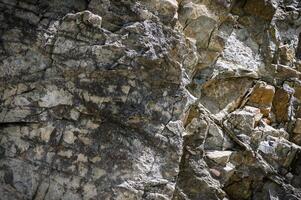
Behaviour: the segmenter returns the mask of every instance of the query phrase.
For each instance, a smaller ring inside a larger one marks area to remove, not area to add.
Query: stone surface
[[[258,82],[254,88],[250,96],[248,104],[252,106],[254,106],[260,108],[262,114],[266,117],[268,117],[271,110],[272,102],[274,97],[275,91],[275,90],[274,86],[269,85],[264,82]]]
[[[291,96],[290,92],[282,88],[278,88],[277,90],[276,88],[275,96],[273,102],[274,114],[275,112],[277,122],[285,122],[289,120],[289,114],[290,116],[289,109]]]
[[[226,164],[229,160],[230,157],[232,153],[231,151],[207,151],[206,154],[207,157],[215,162],[219,164],[226,165]]]
[[[245,6],[244,5],[244,10],[249,14],[254,14],[254,15],[264,19],[267,20],[271,20],[273,17],[276,11],[279,1],[277,0],[257,0],[259,1],[253,0],[247,0]]]
[[[271,162],[274,167],[278,167],[278,165],[280,166],[287,167],[291,165],[295,157],[299,147],[293,143],[290,142],[282,138],[275,138],[271,136],[266,138],[268,139],[265,141],[260,142],[258,149],[259,151],[263,153],[268,162]],[[277,163],[272,163],[275,162]]]
[[[301,199],[300,137],[301,101],[300,60],[301,50],[301,3],[297,0],[138,0],[68,0],[64,1],[0,0],[0,195],[0,199],[91,200],[97,199],[112,200],[232,200]]]
[[[298,118],[295,123],[293,131],[293,140],[296,144],[301,145],[301,119],[299,118]]]
[[[262,117],[262,115],[259,109],[254,107],[246,106],[245,108],[241,110],[237,110],[231,113],[227,121],[232,128],[233,129],[237,129],[241,131],[248,132],[249,132],[255,129],[255,128]]]

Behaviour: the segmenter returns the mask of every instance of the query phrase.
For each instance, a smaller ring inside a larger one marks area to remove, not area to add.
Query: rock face
[[[95,199],[130,200],[138,199],[155,200],[232,200],[301,199],[301,168],[300,163],[301,139],[301,55],[301,3],[297,0],[143,0],[139,1],[111,0],[40,1],[24,0],[0,0],[0,200],[42,199],[83,200]]]

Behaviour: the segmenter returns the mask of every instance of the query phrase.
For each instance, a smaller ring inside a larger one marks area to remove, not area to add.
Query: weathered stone
[[[204,149],[209,150],[222,150],[231,148],[233,144],[232,143],[230,139],[224,134],[221,128],[216,125],[217,124],[212,123],[208,128],[205,136]]]
[[[250,198],[252,194],[251,191],[251,183],[247,178],[240,180],[239,184],[235,183],[226,187],[225,190],[229,196],[234,197],[241,200],[246,200]]]
[[[215,81],[209,82],[208,83],[203,85],[201,92],[200,90],[201,95],[200,102],[208,109],[213,113],[216,114],[224,110],[225,112],[230,111],[237,107],[242,97],[249,88],[251,86],[252,82],[250,79],[246,78],[242,78],[240,79],[223,79]]]
[[[276,69],[277,75],[281,80],[285,80],[293,78],[300,78],[301,76],[301,72],[298,71],[288,66],[279,64],[279,65],[276,66]]]
[[[224,180],[222,181],[227,182],[228,182],[230,178],[234,175],[235,171],[235,167],[232,163],[228,162],[230,163],[227,163],[225,167],[223,167],[223,172],[222,170],[223,174],[223,178]]]
[[[198,156],[188,155],[186,153],[186,158],[185,158],[183,166],[182,166],[184,170],[180,173],[179,178],[179,182],[176,188],[175,194],[173,199],[178,200],[182,199],[186,197],[190,199],[201,199],[206,198],[214,200],[222,200],[227,195],[223,191],[219,189],[219,182],[210,175],[210,170],[207,170],[206,163]],[[211,172],[216,173],[216,176],[218,176],[219,172],[215,170],[211,170]]]
[[[185,29],[184,30],[187,36],[194,38],[199,42],[203,42],[203,45],[207,42],[210,36],[210,32],[214,29],[214,24],[215,26],[217,17],[208,9],[207,5],[203,4],[199,4],[192,1],[184,1],[182,4],[181,9],[179,15],[179,19]],[[204,27],[210,28],[205,31],[194,30],[193,27],[197,27],[196,26],[197,24],[201,26],[197,26],[199,28],[206,28]]]
[[[267,84],[263,82],[258,82],[260,83],[257,83],[253,90],[249,99],[249,105],[254,106],[260,108],[262,114],[266,117],[268,117],[271,109],[273,98],[275,93],[275,89],[274,86],[268,85]]]
[[[97,195],[97,191],[95,185],[91,184],[92,183],[87,183],[83,188],[84,192],[83,194],[85,199],[91,199],[96,197]]]
[[[68,151],[60,151],[59,150],[58,155],[64,157],[71,158],[71,157],[73,154],[74,153],[70,150],[66,150]]]
[[[73,132],[71,131],[66,131],[63,136],[63,140],[67,143],[69,144],[73,144],[76,138],[75,137]]]
[[[178,17],[178,12],[177,14],[178,6],[178,2],[175,0],[159,0],[149,1],[145,0],[147,1],[143,1],[143,4],[152,12],[157,14],[161,19],[164,23],[168,24],[172,24]]]
[[[297,71],[301,72],[301,60],[299,60],[294,63],[297,70]],[[300,44],[300,46],[301,46],[301,45]]]
[[[278,122],[285,122],[289,120],[289,114],[290,116],[289,110],[291,95],[288,91],[282,88],[277,88],[274,96],[273,105],[273,110],[276,116],[277,123]]]
[[[283,45],[279,47],[280,53],[280,63],[284,65],[290,65],[292,64],[294,60],[295,54],[293,47],[289,47],[288,45]]]
[[[95,157],[94,157],[91,159],[89,160],[93,163],[95,163],[101,161],[101,157],[97,156]]]
[[[83,15],[83,21],[84,23],[88,23],[95,27],[101,28],[99,27],[101,27],[102,19],[101,17],[92,13],[88,11],[84,11],[82,15]],[[80,15],[80,13],[76,14],[79,15]]]
[[[100,168],[94,168],[92,171],[92,175],[94,179],[98,179],[106,174],[105,170],[104,170]]]
[[[277,137],[280,138],[289,139],[289,133],[286,132],[283,128],[281,129],[276,129],[269,125],[265,123],[260,123],[260,124],[255,130],[254,129],[250,135],[251,139],[252,146],[253,144],[256,149],[258,147],[259,143],[269,136]]]
[[[295,157],[297,152],[300,147],[282,138],[275,138],[271,136],[269,136],[266,141],[262,141],[259,146],[258,150],[263,153],[265,157],[274,167],[278,168],[279,166],[288,167],[290,166]]]
[[[204,148],[208,150],[214,150],[214,149],[218,150],[222,150],[223,148],[224,135],[221,129],[215,124],[211,124],[208,128],[208,132],[205,140]]]
[[[40,128],[40,136],[43,141],[48,142],[52,133],[53,132],[55,127],[51,125],[48,126]]]
[[[296,97],[300,102],[301,100],[301,84],[297,84],[299,85],[295,85],[294,89],[295,93],[294,91],[294,97]]]
[[[248,13],[248,14],[252,14],[256,16],[260,17],[266,20],[271,20],[273,17],[275,13],[276,9],[278,5],[278,0],[267,0],[269,1],[261,0],[258,1],[254,0],[247,0],[247,1],[244,7],[244,11]]]
[[[245,107],[245,108],[241,110],[237,110],[230,114],[228,119],[227,121],[232,128],[241,130],[246,132],[250,132],[251,131],[255,128],[262,117],[262,115],[259,109],[254,107],[248,106]]]
[[[49,88],[46,94],[41,99],[39,103],[39,106],[44,107],[53,107],[59,105],[72,105],[72,96],[67,92],[61,89],[62,90],[56,90],[56,87],[52,88]]]
[[[206,154],[207,157],[217,163],[222,165],[226,165],[227,161],[228,162],[232,152],[230,151],[207,151]]]
[[[87,162],[87,156],[85,156],[85,155],[81,153],[77,155],[77,160],[75,161],[80,162]]]
[[[146,0],[134,1],[118,0],[32,1],[0,0],[0,195],[0,199],[61,199],[65,200],[108,199],[127,200],[142,199],[183,200],[274,199],[283,200],[301,197],[299,146],[299,123],[301,116],[300,69],[300,3],[296,0],[247,0],[243,1],[225,0]]]
[[[76,120],[78,120],[80,114],[76,109],[72,109],[70,112],[70,115],[71,119]]]
[[[293,140],[296,144],[301,145],[301,119],[299,118],[298,118],[295,123],[293,131]]]

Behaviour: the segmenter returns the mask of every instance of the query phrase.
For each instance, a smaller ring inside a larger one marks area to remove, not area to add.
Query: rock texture
[[[143,199],[150,200],[301,200],[301,87],[301,4],[299,0],[72,0],[0,0],[0,199],[7,200],[31,199],[36,200],[86,200],[90,199],[125,200]]]

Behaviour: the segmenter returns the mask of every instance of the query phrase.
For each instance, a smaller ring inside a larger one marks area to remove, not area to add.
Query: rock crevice
[[[88,0],[62,1],[0,0],[0,187],[1,199],[46,199],[82,200],[99,199],[200,200],[234,200],[301,199],[300,166],[301,136],[301,88],[300,75],[301,71],[300,48],[301,3],[296,0],[151,0],[130,1],[120,0]]]

